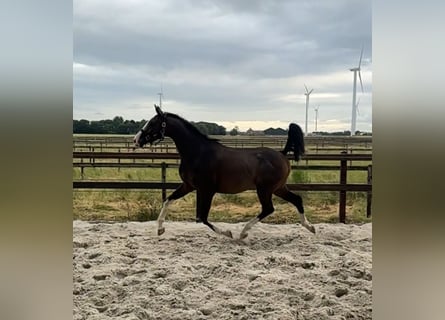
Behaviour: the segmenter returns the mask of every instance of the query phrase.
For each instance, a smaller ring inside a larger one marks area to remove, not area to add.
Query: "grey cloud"
[[[74,33],[74,60],[110,63],[145,64],[156,64],[167,69],[185,65],[210,65],[233,68],[243,73],[274,77],[281,74],[288,75],[310,70],[318,72],[335,67],[334,62],[347,65],[363,43],[370,49],[370,23],[363,23],[362,19],[370,20],[370,5],[358,7],[357,1],[343,1],[343,7],[332,1],[315,2],[322,4],[314,5],[310,2],[284,1],[231,1],[200,1],[183,6],[181,14],[171,10],[178,9],[171,5],[169,9],[152,12],[149,7],[140,9],[141,13],[135,14],[134,21],[119,22],[119,19],[95,19],[96,15],[75,16]],[[254,65],[250,64],[246,69],[243,65],[252,60],[259,61]],[[110,16],[118,15],[112,8],[108,8]],[[360,29],[360,25],[366,25],[365,30]],[[168,2],[175,5],[179,2]],[[141,21],[147,22],[141,26]],[[215,9],[207,11],[209,7]],[[268,59],[271,55],[275,59]]]
[[[371,60],[371,1],[340,0],[304,1],[284,0],[242,1],[176,0],[135,2],[103,1],[88,1],[76,0],[74,4],[74,61],[83,64],[114,67],[122,72],[101,79],[91,76],[74,76],[74,96],[75,108],[95,102],[103,108],[109,102],[125,101],[137,97],[156,99],[161,83],[164,83],[166,96],[181,103],[195,105],[196,110],[207,107],[218,116],[229,116],[228,112],[237,112],[242,108],[254,111],[281,108],[285,110],[300,102],[279,103],[273,100],[272,95],[303,93],[303,83],[296,83],[293,88],[279,86],[279,80],[291,77],[319,75],[341,71],[352,74],[347,70],[358,63],[361,45],[365,46],[364,59]],[[350,93],[352,83],[347,84],[334,82],[315,89],[327,92]],[[331,101],[330,106],[342,105],[342,114],[350,115],[350,97],[343,101]],[[360,106],[364,110],[370,110],[370,103],[363,99]],[[365,83],[366,90],[371,90],[371,83]],[[276,84],[262,81],[276,79]]]

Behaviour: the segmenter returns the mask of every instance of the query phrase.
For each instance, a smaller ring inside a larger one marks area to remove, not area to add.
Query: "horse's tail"
[[[297,161],[300,160],[300,156],[304,154],[305,152],[304,139],[304,135],[302,130],[301,127],[294,123],[289,124],[288,138],[284,150],[280,152],[282,152],[286,156],[289,151],[293,151],[295,160]]]

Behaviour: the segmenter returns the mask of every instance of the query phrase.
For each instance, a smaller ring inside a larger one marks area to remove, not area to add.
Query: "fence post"
[[[372,213],[371,211],[372,193],[373,192],[369,191],[367,193],[367,215],[368,219],[370,217]],[[368,185],[372,185],[372,165],[368,165],[367,172],[367,181]]]
[[[119,156],[118,161],[119,165],[121,163],[120,159],[121,160]],[[121,148],[118,148],[118,153],[122,152],[121,151]],[[120,166],[118,166],[118,172],[120,172]]]
[[[167,166],[165,162],[162,162],[161,167],[161,173],[162,191],[162,201],[165,202],[166,200],[166,190],[165,186],[166,180],[166,168]]]
[[[341,223],[345,223],[346,219],[346,191],[342,189],[339,193],[339,220]],[[347,160],[345,159],[341,159],[340,164],[340,185],[345,186],[347,182]],[[341,152],[342,155],[346,155],[348,153],[344,151]]]

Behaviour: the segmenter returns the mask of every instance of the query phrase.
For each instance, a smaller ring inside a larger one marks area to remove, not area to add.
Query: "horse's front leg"
[[[165,217],[167,212],[166,210],[169,204],[175,200],[176,200],[184,196],[194,190],[190,185],[183,183],[166,199],[166,200],[163,204],[161,211],[157,219],[158,228],[157,232],[159,237],[161,235],[165,232],[165,228],[163,226],[163,222],[165,221]]]
[[[196,205],[197,203],[196,211],[197,217],[206,225],[215,232],[233,239],[232,234],[230,230],[223,231],[218,228],[209,222],[208,221],[208,215],[210,210],[212,199],[216,192],[203,191],[197,190],[197,198]]]

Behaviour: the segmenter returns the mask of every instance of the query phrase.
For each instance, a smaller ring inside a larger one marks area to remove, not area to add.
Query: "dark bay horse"
[[[177,115],[165,112],[155,105],[156,115],[144,125],[134,138],[135,147],[142,147],[147,143],[152,144],[161,140],[166,136],[171,137],[174,141],[181,158],[179,172],[181,178],[183,182],[167,199],[164,203],[158,218],[158,235],[163,234],[165,230],[163,226],[168,205],[173,201],[178,199],[195,190],[197,194],[196,218],[198,222],[202,222],[217,233],[233,238],[230,230],[222,231],[207,220],[212,200],[216,193],[236,194],[249,189],[256,189],[262,209],[258,216],[250,220],[243,229],[240,235],[240,239],[247,237],[247,233],[254,224],[271,214],[274,210],[272,199],[273,194],[293,204],[299,211],[301,224],[315,234],[315,229],[307,220],[304,214],[302,198],[288,190],[286,183],[290,170],[290,164],[285,155],[292,150],[297,161],[304,152],[304,140],[301,128],[295,124],[290,124],[287,143],[283,151],[279,152],[269,148],[254,148],[244,149],[227,147],[203,134],[190,123]]]

